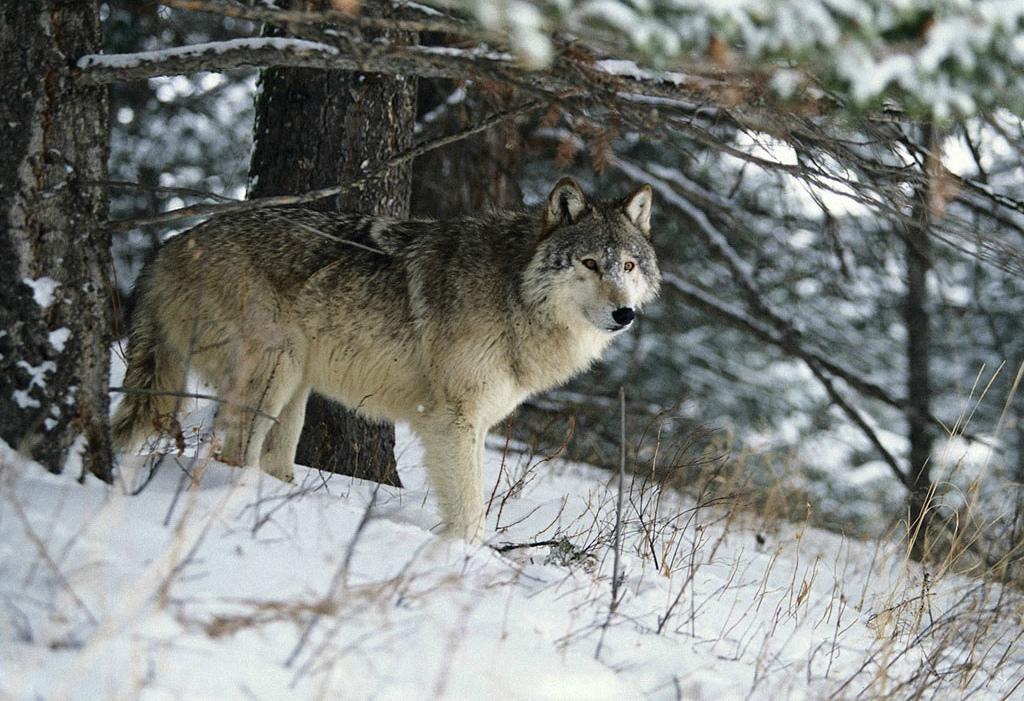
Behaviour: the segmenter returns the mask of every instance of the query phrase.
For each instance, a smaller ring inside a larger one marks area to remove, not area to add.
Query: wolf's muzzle
[[[634,320],[636,315],[634,309],[630,307],[622,307],[612,312],[612,316],[615,322],[623,326],[630,324]]]
[[[635,310],[630,307],[622,307],[612,311],[612,318],[618,326],[608,330],[617,331],[623,329],[632,323],[636,316]]]

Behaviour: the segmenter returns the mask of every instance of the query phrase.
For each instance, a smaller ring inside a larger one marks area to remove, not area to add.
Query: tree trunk
[[[519,206],[523,202],[518,183],[524,162],[521,126],[513,120],[490,130],[427,153],[415,160],[411,210],[417,216],[440,218],[476,213],[489,208],[507,209]],[[452,80],[421,80],[418,96],[418,114],[433,116],[426,126],[432,132],[429,138],[442,134],[457,133],[471,125],[474,115],[487,114],[510,108],[514,102],[512,94],[464,95]]]
[[[298,193],[354,178],[364,170],[411,146],[415,117],[416,78],[323,70],[279,68],[262,71],[259,84],[254,151],[250,171],[250,197]],[[314,394],[307,405],[306,420],[297,454],[297,462],[322,469],[400,486],[395,465],[393,427],[365,421],[337,404]],[[364,188],[343,194],[338,201],[324,201],[323,208],[402,217],[408,215],[411,179],[410,166],[393,168]],[[363,2],[361,11],[371,15],[376,6]],[[315,9],[328,3],[304,3]]]
[[[56,473],[82,459],[81,467],[109,481],[111,468],[108,405],[110,326],[110,239],[101,225],[107,209],[105,181],[108,140],[107,89],[82,87],[73,82],[69,70],[80,55],[97,52],[101,47],[97,4],[88,0],[5,2],[0,19],[0,144],[0,321],[0,438]]]
[[[914,539],[912,553],[916,559],[923,559],[928,553],[928,502],[932,495],[932,484],[930,474],[930,458],[933,436],[929,419],[931,395],[929,366],[930,362],[930,340],[927,283],[927,272],[930,265],[929,242],[928,237],[931,218],[931,178],[930,155],[923,182],[916,193],[912,224],[906,228],[906,261],[908,278],[904,312],[907,335],[907,358],[908,366],[907,385],[910,452],[909,465],[912,488],[909,501],[911,535]],[[937,145],[933,137],[933,127],[926,125],[923,129],[922,147],[930,154]]]

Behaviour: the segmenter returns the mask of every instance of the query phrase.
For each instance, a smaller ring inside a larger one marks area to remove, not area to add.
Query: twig
[[[364,251],[380,255],[387,255],[387,253],[381,249],[363,244],[359,242],[332,235],[289,216],[284,212],[275,212],[270,215],[276,219],[286,222],[290,225],[307,232],[334,242],[354,247]],[[367,399],[372,395],[369,395],[360,402],[360,406]]]
[[[372,510],[377,498],[381,484],[376,483],[372,496],[363,513],[343,558],[333,576],[323,597],[324,603],[333,600],[337,593],[338,588],[343,584],[346,579],[355,548],[371,518]],[[303,630],[295,646],[285,662],[285,667],[290,668],[307,643],[311,633],[320,620],[323,614],[321,605],[316,611]]]
[[[12,490],[4,490],[5,495],[17,514],[22,523],[25,533],[35,546],[40,557],[50,570],[59,584],[67,593],[73,602],[82,610],[93,625],[97,625],[98,621],[85,603],[77,594],[54,560],[50,556],[45,544],[33,528],[26,512],[16,497],[16,493]]]
[[[130,189],[151,192],[158,194],[167,194],[211,199],[223,202],[238,202],[234,198],[207,191],[190,188],[153,185],[132,181],[116,180],[89,180],[82,181],[82,185]]]
[[[613,546],[613,568],[611,586],[611,599],[607,616],[602,628],[595,654],[595,659],[599,659],[606,631],[620,603],[621,566],[622,528],[622,515],[624,500],[625,470],[626,454],[626,412],[624,387],[620,386],[619,398],[620,402],[620,457]]]
[[[624,387],[620,387],[620,449],[619,480],[617,495],[615,520],[613,573],[610,612],[614,612],[618,608],[619,599],[621,555],[622,537],[622,516],[624,500],[625,469],[626,457],[626,408]]]
[[[237,403],[211,394],[164,390],[158,390],[146,388],[135,388],[123,387],[110,387],[108,391],[126,394],[135,394],[157,396],[167,396],[208,400],[243,410],[263,417],[277,424],[278,418],[249,405]]]
[[[511,440],[512,430],[512,418],[506,419],[506,432],[499,471],[490,495],[485,512],[485,517],[489,516],[496,494],[498,488],[500,484],[502,475],[506,472],[507,459]]]
[[[551,539],[550,540],[538,541],[526,543],[514,543],[508,542],[497,545],[492,545],[491,548],[497,552],[502,553],[518,549],[557,546],[564,542],[563,540]]]

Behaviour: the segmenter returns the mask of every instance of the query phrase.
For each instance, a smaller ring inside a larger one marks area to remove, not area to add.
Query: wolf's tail
[[[127,369],[123,384],[124,396],[112,419],[111,428],[114,447],[117,451],[136,450],[148,436],[155,434],[176,409],[176,398],[167,393],[181,391],[186,367],[163,337],[156,315],[156,306],[144,272],[138,284],[138,302],[134,311],[127,353]]]

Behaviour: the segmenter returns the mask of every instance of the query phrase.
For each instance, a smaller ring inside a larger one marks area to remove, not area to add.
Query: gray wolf
[[[388,219],[294,208],[257,210],[215,217],[168,241],[137,283],[137,305],[129,338],[126,386],[146,393],[128,393],[113,417],[114,441],[119,450],[134,449],[173,412],[175,399],[159,392],[181,391],[189,367],[218,389],[225,401],[217,419],[220,458],[230,464],[255,466],[290,481],[308,394],[315,390],[372,419],[408,422],[423,442],[427,473],[438,499],[447,535],[478,541],[483,535],[482,461],[486,432],[530,395],[557,385],[586,369],[659,291],[660,274],[651,240],[652,189],[646,184],[619,201],[594,201],[570,178],[561,179],[541,206],[523,211],[502,211],[441,221]]]

